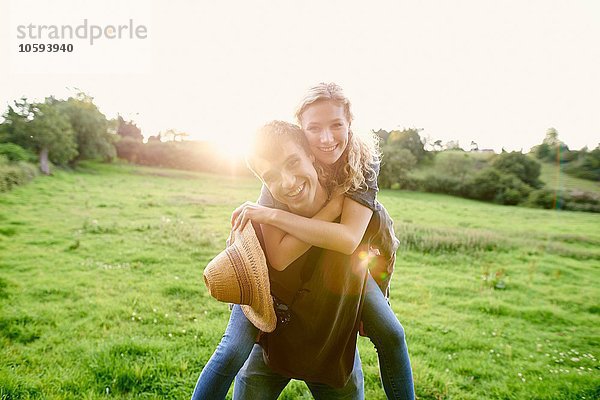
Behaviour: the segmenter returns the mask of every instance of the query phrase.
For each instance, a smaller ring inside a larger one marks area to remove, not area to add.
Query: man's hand
[[[273,219],[276,212],[274,209],[262,206],[252,202],[246,202],[234,210],[231,217],[232,231],[239,230],[243,230],[247,222],[251,220],[263,224],[269,224]]]

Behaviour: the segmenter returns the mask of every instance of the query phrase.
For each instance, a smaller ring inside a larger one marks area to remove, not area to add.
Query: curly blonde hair
[[[351,104],[340,86],[333,83],[320,83],[312,87],[306,92],[295,113],[298,124],[302,127],[302,115],[312,105],[321,101],[329,101],[343,108],[345,116],[349,124],[348,143],[340,159],[330,166],[318,162],[317,169],[318,173],[329,190],[336,193],[345,193],[349,191],[363,191],[367,189],[367,181],[377,179],[376,173],[373,166],[380,162],[379,142],[377,136],[372,132],[360,134],[355,134],[350,128],[353,117],[351,110]]]

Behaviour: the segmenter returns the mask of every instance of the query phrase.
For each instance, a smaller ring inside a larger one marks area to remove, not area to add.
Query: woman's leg
[[[412,371],[403,327],[398,320],[380,289],[370,275],[367,284],[367,291],[364,303],[362,315],[363,326],[366,334],[375,346],[378,354],[382,383],[388,399],[414,399],[414,391]]]
[[[192,396],[192,400],[213,399],[225,399],[227,393],[232,383],[234,378],[248,357],[254,345],[259,331],[255,326],[250,323],[244,314],[239,305],[234,305],[227,328],[219,344],[210,359],[205,366],[201,373]]]

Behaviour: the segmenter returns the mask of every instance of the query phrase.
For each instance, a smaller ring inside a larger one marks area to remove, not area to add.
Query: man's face
[[[316,198],[320,185],[313,161],[306,153],[303,148],[292,140],[288,140],[281,143],[281,151],[277,152],[269,159],[257,157],[254,163],[255,169],[275,199],[287,205],[292,212],[306,216],[312,216]]]

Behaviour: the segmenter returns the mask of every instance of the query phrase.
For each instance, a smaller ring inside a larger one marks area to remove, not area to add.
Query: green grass
[[[118,165],[88,164],[76,172],[58,172],[52,177],[41,177],[0,197],[0,399],[92,399],[107,398],[188,399],[199,374],[218,342],[228,321],[228,306],[210,298],[201,278],[202,267],[224,246],[231,211],[243,201],[258,197],[259,186],[255,178],[236,178]],[[392,307],[405,327],[414,370],[416,391],[419,399],[591,399],[600,397],[600,215],[499,206],[440,195],[384,190],[379,197],[393,216],[401,243],[391,294]],[[364,371],[367,399],[384,399],[378,376],[377,355],[367,338],[358,339]],[[294,381],[280,398],[310,398],[304,384]]]

